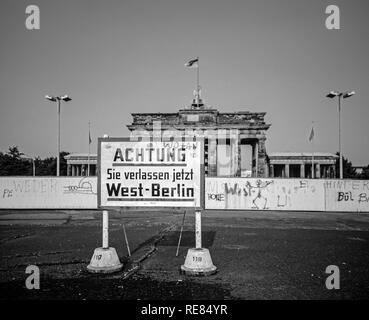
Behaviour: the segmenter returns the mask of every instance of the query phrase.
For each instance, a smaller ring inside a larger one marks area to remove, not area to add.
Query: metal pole
[[[88,153],[88,171],[87,175],[90,176],[90,122],[88,123],[89,125],[89,138]]]
[[[176,257],[178,256],[179,250],[180,245],[183,231],[184,224],[185,220],[186,211],[185,209],[182,221],[182,225],[181,227],[180,234],[177,246]]]
[[[60,176],[60,110],[61,102],[59,97],[58,99],[58,145],[57,162],[57,176]]]
[[[199,108],[200,93],[199,78],[199,57],[197,57],[197,66],[198,64],[197,69],[197,107]]]
[[[131,254],[128,240],[125,228],[125,224],[123,222],[123,228],[125,240],[126,245],[129,257],[131,256]]]
[[[315,173],[314,158],[314,136],[312,139],[312,145],[313,149],[312,154],[312,179],[316,178],[315,177]],[[314,120],[312,123],[312,130],[314,130]],[[315,132],[314,133],[315,135]]]
[[[339,165],[340,179],[343,179],[343,162],[342,149],[341,132],[341,98],[342,94],[341,93],[338,97],[339,120],[339,152],[340,156],[339,161],[340,164]]]
[[[33,158],[32,157],[33,169],[33,176],[35,176],[35,162]]]
[[[196,211],[195,216],[195,235],[196,245],[196,249],[198,249],[202,248],[201,230],[201,211]]]
[[[108,211],[104,210],[103,213],[103,249],[108,249],[109,247],[108,240],[109,242],[108,225]]]

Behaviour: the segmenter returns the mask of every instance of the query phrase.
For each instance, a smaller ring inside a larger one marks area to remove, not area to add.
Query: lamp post
[[[338,103],[339,121],[338,125],[339,135],[339,173],[340,179],[343,179],[343,160],[342,151],[341,132],[341,98],[348,98],[354,95],[356,91],[344,92],[331,91],[330,93],[325,96],[332,99],[338,96]]]
[[[57,151],[58,149],[57,158],[57,176],[60,176],[60,112],[61,102],[62,100],[66,102],[73,100],[67,95],[61,96],[52,96],[46,95],[45,98],[50,101],[54,102],[58,102],[58,136],[57,141],[58,139],[57,146]]]

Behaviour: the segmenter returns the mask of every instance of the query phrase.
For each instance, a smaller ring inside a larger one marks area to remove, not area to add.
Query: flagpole
[[[197,106],[199,109],[200,90],[199,92],[200,88],[199,83],[199,57],[197,57],[197,66],[198,64],[197,69]]]
[[[314,159],[314,148],[315,150],[314,143],[314,135],[312,138],[312,148],[313,146],[312,155],[312,179],[316,178],[315,177]],[[312,121],[312,130],[314,130],[314,121]],[[315,133],[314,134],[315,136]]]
[[[88,149],[88,170],[87,175],[90,176],[90,122],[88,123],[89,129],[89,134]]]

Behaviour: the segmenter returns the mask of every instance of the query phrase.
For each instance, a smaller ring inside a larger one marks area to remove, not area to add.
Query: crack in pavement
[[[163,239],[165,235],[177,227],[175,224],[171,224],[170,226],[162,230],[157,234],[142,243],[135,248],[132,252],[131,257],[128,257],[127,270],[123,274],[123,279],[127,279],[138,271],[141,267],[142,263],[154,253],[157,249],[157,244]],[[140,252],[143,251],[145,252],[136,259],[132,259],[133,255],[138,255],[138,252]]]

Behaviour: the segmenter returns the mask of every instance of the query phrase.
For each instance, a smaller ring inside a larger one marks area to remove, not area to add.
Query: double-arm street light
[[[338,127],[339,133],[339,173],[340,179],[343,179],[343,160],[342,153],[341,134],[341,98],[347,98],[352,96],[356,93],[354,92],[356,91],[344,92],[331,91],[330,93],[325,96],[332,99],[338,96],[338,102],[339,122],[339,129]]]
[[[58,136],[57,141],[58,139],[57,146],[57,151],[58,149],[57,158],[57,176],[60,176],[60,112],[61,102],[62,100],[66,102],[73,100],[67,95],[61,96],[52,96],[46,95],[45,98],[50,101],[54,102],[58,102]]]

